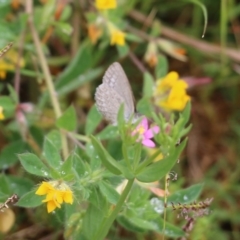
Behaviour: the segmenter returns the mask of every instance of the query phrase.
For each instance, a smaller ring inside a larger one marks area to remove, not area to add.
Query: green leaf
[[[16,106],[10,97],[5,96],[1,96],[3,97],[0,97],[0,105],[3,109],[4,116],[7,118],[8,117],[12,116],[14,113]]]
[[[120,215],[117,219],[117,220],[119,223],[121,225],[126,229],[133,232],[139,232],[139,233],[144,232],[147,230],[142,228],[144,227],[142,226],[138,226],[136,223],[135,225],[133,220],[132,222],[129,218],[130,217],[126,217],[122,215]]]
[[[7,196],[11,195],[12,193],[10,190],[9,183],[8,185],[7,179],[5,174],[1,174],[0,177],[0,183],[1,181],[0,188],[0,192],[4,194],[3,195],[5,194]]]
[[[168,61],[166,57],[167,56],[161,55],[159,57],[158,55],[158,60],[157,64],[155,68],[155,73],[156,79],[158,79],[162,78],[167,75],[168,71]]]
[[[90,159],[90,163],[91,171],[97,170],[101,168],[101,161],[98,154],[96,150],[92,144],[93,143],[87,143],[86,146],[86,152]]]
[[[179,118],[174,127],[172,134],[173,138],[177,140],[181,138],[183,136],[188,133],[188,132],[191,128],[191,125],[186,128],[185,129],[185,125],[188,123],[190,116],[191,110],[191,106],[190,102],[188,102],[183,112],[181,113]]]
[[[7,86],[10,93],[10,97],[11,97],[15,104],[18,104],[19,99],[18,101],[18,95],[13,87],[9,84]]]
[[[143,97],[148,98],[152,97],[153,93],[154,84],[154,80],[152,76],[149,72],[145,72],[144,75],[143,93]]]
[[[103,140],[111,139],[115,139],[118,135],[119,137],[119,132],[117,127],[112,125],[108,125],[108,126],[101,131],[101,132],[96,135],[97,138]]]
[[[126,36],[126,40],[134,42],[138,42],[139,43],[144,41],[138,36],[134,34],[130,33],[129,32]]]
[[[116,160],[111,157],[108,152],[104,149],[102,145],[94,136],[90,136],[93,145],[100,158],[100,159],[105,167],[111,172],[117,175],[120,175],[121,173],[119,164],[116,161]]]
[[[148,166],[141,171],[141,172],[137,174],[137,179],[142,182],[153,182],[159,180],[163,177],[170,171],[177,161],[186,144],[186,138],[177,148],[170,150],[172,149],[169,150],[170,154],[169,156]]]
[[[9,191],[9,195],[13,194],[17,194],[20,197],[28,192],[34,185],[34,184],[31,180],[26,178],[9,175],[5,175],[4,178],[5,178],[5,182],[7,183]]]
[[[53,168],[59,168],[59,167],[61,163],[61,157],[59,151],[51,141],[46,137],[44,141],[43,150],[43,156],[46,160],[49,165]]]
[[[109,205],[104,197],[101,193],[97,191],[92,193],[90,201],[90,204],[84,216],[82,224],[82,231],[86,237],[90,240],[94,239],[94,236],[99,228],[103,220],[106,215],[108,209],[108,205]],[[96,204],[93,204],[91,200],[92,198],[93,200]]]
[[[124,104],[122,103],[118,111],[117,120],[117,125],[120,132],[124,131],[125,125],[124,109]]]
[[[85,164],[82,159],[78,154],[74,153],[73,156],[73,169],[74,169],[76,173],[79,178],[84,176],[86,171],[87,171]]]
[[[95,105],[93,105],[93,106],[90,110],[87,117],[85,129],[85,133],[88,135],[92,134],[100,122],[102,118],[101,114],[98,112]]]
[[[142,114],[146,116],[151,118],[153,110],[153,107],[151,103],[149,98],[142,98],[139,102],[138,100],[137,107],[137,111]]]
[[[47,135],[47,137],[58,150],[60,150],[62,146],[61,136],[59,130],[54,130],[50,131]]]
[[[168,200],[168,204],[171,205],[170,203],[173,202],[171,203],[178,204],[176,203],[186,204],[194,202],[199,196],[202,190],[204,184],[195,184],[188,188],[175,192],[169,196],[167,200]]]
[[[39,196],[35,194],[36,190],[37,189],[33,190],[27,193],[20,198],[16,205],[20,207],[30,208],[35,207],[36,207],[42,204],[42,200],[43,200],[45,196]]]
[[[99,183],[99,187],[101,192],[103,195],[104,196],[105,196],[109,203],[111,203],[115,205],[116,205],[118,201],[120,196],[118,192],[109,184],[104,181],[103,181]]]
[[[64,71],[59,77],[56,84],[56,88],[58,91],[65,86],[69,84],[80,75],[86,72],[91,67],[92,53],[92,47],[90,43],[91,42],[86,41],[81,43],[80,47],[74,58],[67,67]]]
[[[122,58],[128,55],[129,51],[129,46],[125,44],[126,45],[121,46],[117,45],[117,47],[118,53],[120,58]]]
[[[102,67],[99,67],[91,69],[84,73],[71,80],[68,84],[62,86],[58,91],[58,96],[62,96],[67,94],[75,90],[86,83],[90,82],[98,77],[103,74],[104,69]]]
[[[72,180],[72,179],[74,175],[72,170],[73,166],[73,154],[71,154],[63,163],[60,168],[59,171],[61,175],[64,180],[68,181]]]
[[[167,222],[165,222],[165,228],[164,235],[169,237],[176,238],[180,237],[185,236],[185,232],[180,228],[173,225]],[[162,218],[158,218],[154,220],[156,221],[155,222],[158,227],[157,232],[162,233],[163,233],[164,221]]]
[[[73,106],[70,106],[63,114],[61,117],[57,119],[56,124],[58,127],[64,129],[68,131],[74,131],[76,129],[77,125],[77,119],[75,110]]]
[[[13,165],[14,164],[18,162],[18,159],[17,154],[23,152],[26,147],[26,143],[21,140],[16,141],[12,142],[11,142],[3,148],[2,149],[0,155],[0,169],[6,169]]]
[[[35,155],[31,153],[25,153],[23,154],[19,154],[18,156],[22,165],[26,171],[32,174],[39,176],[46,177],[50,177],[49,171],[45,164]]]

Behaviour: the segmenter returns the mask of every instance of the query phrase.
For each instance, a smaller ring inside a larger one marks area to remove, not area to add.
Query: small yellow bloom
[[[117,7],[117,3],[116,0],[96,0],[96,7],[98,10],[102,10],[115,9]]]
[[[179,79],[179,76],[177,72],[170,72],[167,76],[162,79],[159,79],[156,84],[156,88],[154,93],[155,99],[155,103],[160,106],[166,109],[173,110],[182,111],[185,107],[187,103],[190,99],[190,95],[187,95],[186,90],[188,86],[186,82],[182,80]]]
[[[4,107],[0,106],[0,120],[4,120],[5,118],[5,117],[3,113],[3,108]]]
[[[187,103],[190,99],[190,98],[186,93],[184,89],[179,89],[176,87],[174,87],[170,92],[169,96],[168,96],[167,100],[162,102],[162,106],[169,109],[180,111],[184,109]]]
[[[42,183],[37,190],[35,194],[38,195],[46,195],[46,198],[41,202],[46,202],[47,204],[47,209],[48,213],[52,212],[53,211],[57,208],[61,208],[61,205],[63,202],[71,204],[73,203],[73,194],[69,187],[65,183],[57,181],[50,181],[48,182],[42,182]]]
[[[121,31],[116,29],[116,30],[111,31],[111,42],[110,40],[111,45],[118,45],[122,46],[125,45],[125,35],[126,35],[125,33]]]
[[[155,91],[161,91],[159,92],[163,91],[163,92],[172,88],[177,82],[179,78],[179,76],[177,72],[172,71],[163,78],[158,80],[157,83],[157,90]]]

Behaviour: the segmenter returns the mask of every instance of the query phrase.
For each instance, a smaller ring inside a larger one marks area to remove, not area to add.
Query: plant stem
[[[170,175],[166,174],[165,179],[165,185],[164,200],[164,215],[163,230],[163,235],[162,240],[166,239],[165,238],[166,221],[166,216],[167,200],[168,184],[168,178],[169,176]]]
[[[222,75],[223,77],[224,73],[225,68],[224,67],[226,63],[226,57],[224,53],[225,51],[227,39],[227,26],[228,22],[227,15],[228,8],[227,1],[225,0],[221,0],[221,11],[220,32],[221,50],[221,70]]]
[[[33,39],[36,49],[39,60],[47,85],[50,95],[51,100],[55,114],[56,118],[59,118],[62,114],[60,106],[58,101],[57,94],[54,88],[54,86],[48,65],[46,59],[42,50],[41,43],[37,32],[34,25],[33,18],[33,2],[29,0],[30,1],[26,1],[26,11],[28,15],[28,22]],[[68,155],[68,149],[67,140],[66,136],[63,131],[59,131],[61,132],[61,138],[63,150],[63,155],[64,159],[66,159]]]
[[[106,236],[114,220],[116,219],[117,215],[121,209],[129,193],[134,182],[134,179],[130,179],[132,180],[129,180],[118,202],[114,209],[109,217],[104,219],[99,229],[93,238],[93,240],[103,240]]]

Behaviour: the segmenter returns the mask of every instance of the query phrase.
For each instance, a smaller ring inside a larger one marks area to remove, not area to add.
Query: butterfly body
[[[119,63],[115,62],[116,63],[111,64],[105,73],[103,77],[103,81],[101,85],[96,89],[95,98],[96,102],[96,106],[98,110],[103,116],[103,117],[114,125],[118,124],[117,123],[117,117],[119,109],[122,103],[124,106],[124,116],[127,121],[134,113],[134,99],[130,85],[126,75],[124,71]]]

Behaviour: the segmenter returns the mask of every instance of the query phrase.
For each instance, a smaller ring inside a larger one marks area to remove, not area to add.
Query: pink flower
[[[157,134],[159,131],[160,130],[158,126],[153,126],[152,128],[148,128],[148,121],[146,117],[144,117],[140,124],[137,127],[132,133],[132,137],[133,136],[137,134],[138,134],[137,142],[141,141],[142,144],[147,147],[151,148],[155,147],[155,143],[150,139],[153,138],[154,134]]]

